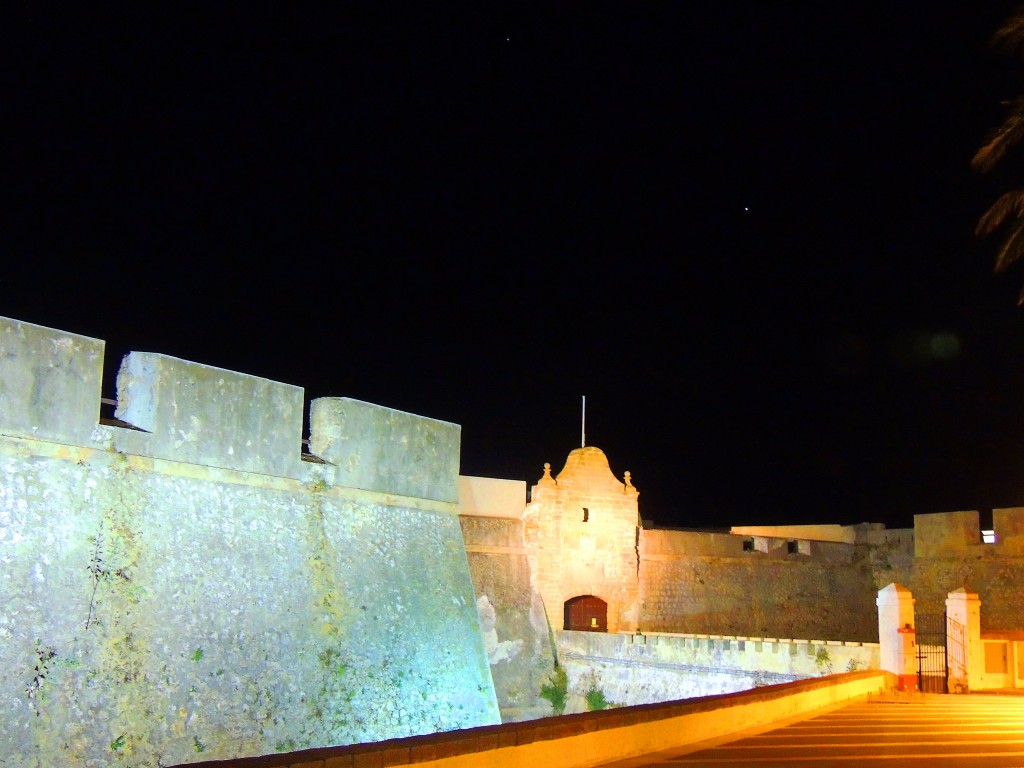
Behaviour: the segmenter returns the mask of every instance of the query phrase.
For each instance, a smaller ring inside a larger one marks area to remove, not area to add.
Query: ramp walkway
[[[867,701],[849,704],[826,713],[746,735],[688,747],[605,764],[605,768],[686,768],[690,766],[781,768],[858,768],[862,766],[952,768],[1003,768],[1024,766],[1024,696],[974,694],[964,695],[914,694],[897,696],[870,696]]]

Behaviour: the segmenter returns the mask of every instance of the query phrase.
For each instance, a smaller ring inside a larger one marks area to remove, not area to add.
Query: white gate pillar
[[[915,601],[911,593],[907,588],[895,583],[891,583],[879,591],[876,601],[879,620],[880,664],[882,670],[891,672],[897,676],[897,683],[899,690],[914,691],[918,689],[918,671],[914,606]]]
[[[984,671],[984,649],[980,635],[980,610],[981,602],[977,593],[971,592],[963,587],[948,593],[946,601],[947,629],[947,649],[950,692],[964,693],[981,688]]]

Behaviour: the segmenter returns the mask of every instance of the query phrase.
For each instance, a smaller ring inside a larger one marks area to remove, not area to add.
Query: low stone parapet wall
[[[562,631],[557,633],[559,657],[569,674],[570,710],[584,708],[584,698],[589,690],[599,690],[608,702],[625,706],[739,691],[759,686],[792,681],[836,673],[880,668],[878,643],[671,633],[617,634]]]
[[[684,746],[811,713],[888,689],[896,683],[893,675],[878,671],[863,671],[761,688],[734,694],[609,710],[352,746],[312,750],[229,761],[214,761],[189,764],[194,768],[377,768],[415,764],[424,768],[474,768],[484,764],[497,768],[535,768],[540,765],[581,768]]]

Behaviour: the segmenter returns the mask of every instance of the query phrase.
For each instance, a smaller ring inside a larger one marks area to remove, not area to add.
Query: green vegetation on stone
[[[826,647],[820,647],[815,654],[815,663],[818,668],[820,675],[833,674],[833,670],[831,662],[831,657]]]
[[[566,707],[567,699],[568,679],[565,670],[560,665],[556,665],[555,669],[549,678],[549,683],[542,684],[540,694],[541,698],[546,699],[551,705],[555,715],[559,715],[563,714]]]
[[[588,711],[597,711],[607,709],[608,703],[602,690],[595,688],[591,688],[586,695],[586,702]]]

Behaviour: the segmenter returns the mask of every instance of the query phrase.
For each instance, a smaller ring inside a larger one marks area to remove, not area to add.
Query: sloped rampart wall
[[[302,389],[151,353],[129,355],[119,377],[118,417],[140,429],[98,423],[103,342],[5,319],[0,320],[0,610],[0,751],[6,767],[72,765],[166,765],[384,739],[497,723],[499,718],[457,514],[459,427],[344,398],[314,401],[312,440],[319,462],[300,461]]]

